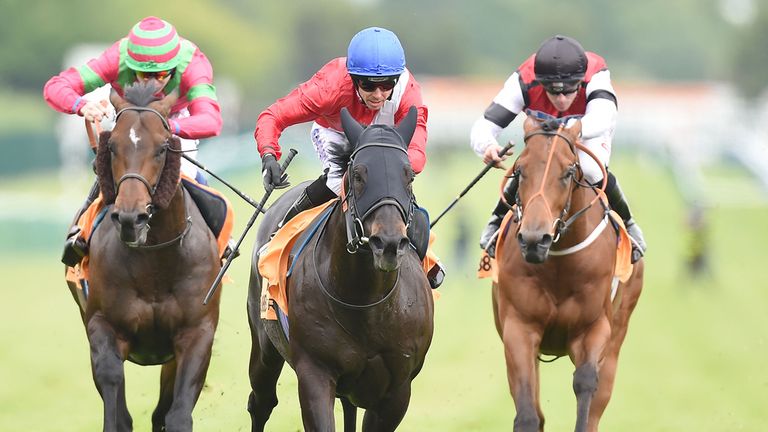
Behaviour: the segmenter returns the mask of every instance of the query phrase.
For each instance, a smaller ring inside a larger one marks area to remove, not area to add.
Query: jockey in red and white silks
[[[544,86],[537,82],[534,73],[535,54],[528,58],[506,81],[500,92],[495,96],[491,105],[484,116],[476,121],[471,129],[470,140],[473,150],[482,157],[489,146],[498,145],[497,138],[503,129],[509,125],[515,116],[527,109],[538,111],[557,117],[581,115],[582,129],[581,142],[598,157],[603,165],[608,166],[617,117],[617,103],[608,68],[603,58],[593,52],[586,52],[587,69],[582,82],[578,87],[574,101],[565,111],[559,111],[548,98]],[[578,152],[581,167],[586,179],[593,184],[602,180],[603,175],[600,166],[586,152]]]
[[[354,118],[362,124],[396,124],[406,115],[410,106],[416,106],[418,110],[417,128],[409,145],[408,152],[412,167],[416,173],[422,172],[426,161],[425,151],[427,135],[426,126],[428,111],[422,101],[420,85],[404,67],[389,97],[382,97],[379,104],[366,104],[347,68],[347,57],[332,59],[309,80],[301,84],[287,95],[274,103],[259,115],[254,135],[260,155],[273,154],[278,160],[282,153],[278,140],[282,132],[289,126],[312,121],[311,139],[324,169],[327,173],[327,187],[338,195],[347,159],[352,150],[342,130],[340,116],[341,108],[346,107]]]

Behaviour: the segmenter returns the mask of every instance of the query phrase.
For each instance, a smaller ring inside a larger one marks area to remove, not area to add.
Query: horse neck
[[[158,210],[152,217],[150,224],[151,228],[148,234],[150,241],[157,243],[167,241],[177,236],[186,229],[187,219],[188,213],[186,207],[189,200],[183,188],[179,185],[176,189],[173,196],[170,201],[169,205],[164,209]]]
[[[336,293],[346,301],[353,303],[364,303],[379,299],[390,290],[397,279],[397,272],[386,273],[378,270],[374,267],[371,253],[367,248],[363,247],[354,254],[347,252],[347,238],[345,218],[339,203],[333,211],[317,247],[328,251],[327,258],[329,265],[322,267],[330,269],[329,273],[322,276],[330,291]]]

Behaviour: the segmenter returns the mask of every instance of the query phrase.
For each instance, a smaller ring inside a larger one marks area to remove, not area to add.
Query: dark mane
[[[139,81],[134,84],[125,87],[125,92],[124,99],[136,106],[145,107],[151,103],[162,98],[158,96],[157,88],[152,81],[143,82]]]

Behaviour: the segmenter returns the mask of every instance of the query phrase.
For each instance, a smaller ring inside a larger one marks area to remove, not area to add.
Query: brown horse
[[[528,117],[524,125],[526,145],[513,168],[518,187],[515,212],[497,252],[498,266],[498,284],[493,285],[493,304],[496,328],[504,344],[509,388],[516,406],[514,431],[543,431],[544,420],[539,401],[539,355],[569,356],[575,367],[573,386],[577,401],[576,432],[595,431],[611,395],[620,347],[626,334],[629,319],[642,289],[644,262],[638,261],[629,280],[619,285],[617,294],[612,302],[612,286],[617,253],[617,235],[607,219],[606,207],[594,187],[584,182],[578,163],[577,149],[587,151],[578,141],[581,125],[579,121],[567,128],[557,121],[541,123]]]
[[[253,256],[248,308],[252,337],[250,368],[251,391],[248,407],[251,414],[253,431],[262,431],[277,401],[276,384],[285,360],[294,368],[298,378],[299,396],[304,427],[307,431],[334,431],[335,427],[333,408],[335,397],[340,397],[344,411],[344,431],[355,431],[357,406],[365,409],[363,431],[393,431],[403,418],[409,405],[412,381],[422,368],[433,334],[433,303],[431,290],[415,250],[410,244],[406,230],[413,217],[414,201],[411,185],[414,176],[406,151],[415,127],[415,108],[397,128],[374,124],[364,129],[343,109],[342,119],[347,137],[355,148],[345,179],[347,195],[335,205],[295,260],[288,282],[288,342],[277,321],[261,320],[259,307],[263,280],[258,272],[258,253]],[[259,229],[255,252],[267,242],[300,190],[296,187],[280,198],[267,212]]]
[[[103,199],[107,205],[105,220],[96,227],[90,242],[89,288],[83,316],[90,347],[93,378],[104,404],[103,431],[131,431],[133,423],[126,404],[124,365],[125,359],[140,365],[162,365],[159,401],[152,415],[152,431],[192,431],[192,412],[205,380],[219,312],[218,295],[206,307],[202,304],[204,295],[221,267],[215,238],[188,193],[180,185],[180,142],[170,132],[166,118],[176,98],[175,93],[156,101],[154,82],[127,87],[124,100],[114,90],[110,99],[118,113],[113,131],[102,133],[97,155],[97,172]]]

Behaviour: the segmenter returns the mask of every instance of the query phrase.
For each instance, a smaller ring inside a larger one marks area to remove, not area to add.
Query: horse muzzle
[[[533,264],[542,264],[546,259],[553,242],[553,237],[550,233],[522,232],[522,231],[518,233],[517,238],[520,250],[526,262]]]
[[[128,246],[133,247],[141,246],[146,243],[149,226],[150,214],[145,211],[122,211],[115,209],[111,215],[111,219],[119,234],[120,240]]]
[[[410,242],[406,235],[393,235],[378,234],[370,236],[368,244],[373,255],[374,265],[378,270],[385,272],[389,272],[397,270],[400,266],[403,257],[410,246]]]

